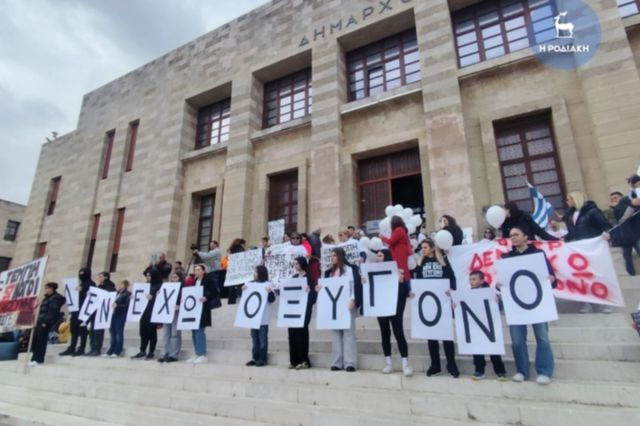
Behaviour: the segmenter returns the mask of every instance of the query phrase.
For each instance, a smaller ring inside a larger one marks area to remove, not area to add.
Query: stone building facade
[[[0,272],[10,268],[12,266],[17,266],[13,260],[15,253],[20,227],[26,210],[26,206],[16,203],[4,200],[0,200],[0,230],[2,237],[0,240]]]
[[[588,0],[600,21],[602,40],[597,54],[584,66],[567,72],[542,65],[526,44],[534,44],[532,18],[548,6],[547,23],[559,9],[549,0],[503,0],[498,2],[459,0],[290,0],[271,2],[85,95],[76,130],[43,145],[15,258],[19,264],[41,254],[49,255],[48,279],[70,276],[90,260],[93,270],[113,269],[117,278],[141,279],[140,272],[152,254],[165,251],[170,259],[189,260],[189,245],[216,238],[224,248],[236,236],[256,245],[266,232],[268,220],[281,216],[300,231],[321,228],[328,233],[350,224],[360,225],[383,214],[384,205],[397,201],[425,211],[430,230],[442,213],[455,216],[460,224],[482,230],[485,207],[511,199],[523,199],[523,175],[531,180],[559,206],[565,193],[579,189],[604,206],[610,191],[625,189],[625,179],[640,164],[640,79],[640,18],[637,0],[624,1],[624,11],[612,0]]]

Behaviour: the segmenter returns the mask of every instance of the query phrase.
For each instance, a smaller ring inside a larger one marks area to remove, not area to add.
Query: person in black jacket
[[[512,201],[505,204],[506,219],[500,228],[501,232],[503,238],[509,238],[511,228],[517,227],[524,231],[530,241],[534,241],[536,236],[543,240],[550,241],[556,241],[558,239],[541,228],[533,219],[530,215],[519,209],[518,204]]]
[[[618,192],[610,193],[611,207],[613,211],[613,215],[618,226],[611,230],[611,235],[612,245],[621,247],[627,273],[631,276],[635,276],[636,273],[633,261],[633,248],[640,256],[640,213],[638,213],[640,208],[632,205],[630,196],[636,194],[633,190],[628,197]],[[635,180],[635,185],[640,185],[640,177],[636,175],[631,177],[629,181],[633,186],[632,179]]]
[[[141,340],[140,351],[135,355],[130,358],[135,359],[139,359],[143,358],[150,360],[154,358],[157,341],[157,325],[151,322],[151,318],[153,310],[156,295],[162,285],[162,276],[160,270],[153,268],[149,270],[150,293],[147,295],[148,303],[140,319],[139,330]],[[147,353],[147,345],[149,349]]]
[[[124,280],[119,282],[116,287],[117,295],[112,307],[114,310],[110,327],[111,343],[106,355],[113,358],[119,357],[122,353],[124,340],[124,331],[127,313],[130,300],[131,293],[129,290],[130,284],[128,280]]]
[[[565,241],[573,241],[597,237],[602,235],[606,239],[610,238],[606,231],[612,227],[594,201],[584,201],[584,195],[579,192],[572,192],[568,194],[566,201],[569,210],[564,218],[569,233],[564,237]]]
[[[456,281],[455,276],[447,258],[443,256],[433,240],[428,238],[421,242],[421,257],[417,269],[417,279],[448,279],[450,283],[450,290],[456,290]],[[426,373],[427,377],[438,375],[442,372],[440,359],[439,344],[437,340],[428,340],[428,348],[431,364]],[[447,362],[446,369],[452,377],[458,378],[460,373],[455,360],[455,350],[453,341],[444,341],[442,342]]]
[[[70,323],[71,339],[69,347],[58,355],[63,356],[69,355],[74,356],[79,356],[84,355],[86,346],[88,333],[86,324],[79,320],[79,311],[71,313]],[[82,307],[88,293],[89,288],[96,285],[91,279],[92,272],[90,268],[86,267],[79,270],[79,285],[77,289],[79,296],[79,306]],[[75,349],[78,342],[78,338],[80,338],[80,344],[77,350]]]
[[[200,321],[199,328],[192,331],[192,338],[194,347],[195,355],[185,362],[199,364],[208,362],[207,355],[207,346],[205,329],[212,325],[211,311],[208,303],[217,296],[217,289],[214,282],[209,274],[206,274],[206,267],[203,263],[195,266],[195,281],[194,286],[203,286],[203,296],[200,300],[203,304]]]
[[[288,334],[290,357],[290,362],[289,369],[307,369],[311,367],[309,356],[309,325],[311,318],[312,308],[316,301],[317,295],[315,288],[317,281],[312,278],[309,274],[309,266],[305,257],[300,256],[295,259],[295,268],[296,272],[292,278],[306,278],[306,283],[305,292],[309,293],[306,307],[304,323],[303,327],[297,328],[288,328]]]
[[[160,272],[161,278],[163,282],[167,281],[169,277],[172,270],[172,266],[170,262],[166,260],[166,254],[161,252],[158,262],[154,263],[150,262],[146,269],[143,272],[144,277],[154,268]]]
[[[460,245],[462,244],[464,237],[463,231],[452,216],[447,215],[443,215],[440,219],[440,223],[441,229],[450,232],[453,238],[453,246]]]
[[[86,323],[91,326],[91,330],[89,333],[90,346],[91,350],[86,356],[98,356],[101,354],[104,338],[104,329],[96,330],[94,328],[97,312],[94,312]],[[98,274],[98,280],[97,287],[108,292],[115,292],[116,290],[115,284],[110,279],[110,273],[105,271]]]
[[[49,332],[56,326],[60,311],[65,302],[65,298],[57,292],[58,284],[54,282],[50,282],[45,285],[45,292],[43,300],[40,303],[38,318],[33,331],[32,356],[30,366],[44,363]]]

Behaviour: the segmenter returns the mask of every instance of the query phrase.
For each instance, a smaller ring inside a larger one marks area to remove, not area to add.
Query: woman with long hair
[[[169,363],[178,361],[178,356],[181,349],[181,330],[177,330],[178,316],[178,311],[181,300],[181,294],[185,279],[184,272],[176,271],[171,274],[170,278],[171,282],[180,282],[180,287],[179,294],[176,305],[173,309],[175,310],[172,323],[162,325],[163,330],[164,350],[164,354],[157,360],[162,363],[164,362]]]
[[[462,244],[464,237],[463,231],[457,223],[456,219],[449,215],[443,215],[439,221],[441,229],[448,231],[452,235],[453,239],[453,246],[460,245]]]
[[[290,357],[290,364],[289,369],[305,369],[310,368],[311,364],[309,358],[309,331],[308,327],[311,319],[312,308],[316,300],[317,295],[315,291],[315,287],[316,281],[309,275],[309,265],[305,257],[300,256],[295,259],[295,273],[292,278],[302,278],[306,279],[306,285],[304,290],[308,293],[308,297],[303,328],[288,328],[288,334]]]
[[[203,263],[195,266],[195,287],[201,286],[203,289],[203,294],[200,301],[203,305],[198,329],[192,330],[192,338],[195,355],[186,361],[189,363],[200,364],[208,362],[207,356],[206,327],[212,326],[211,311],[209,307],[209,303],[217,294],[217,289],[214,282],[209,274],[206,274],[206,267]]]
[[[268,348],[268,334],[271,308],[270,306],[275,300],[275,294],[269,282],[269,277],[267,268],[263,265],[257,265],[254,271],[254,283],[267,283],[266,289],[268,293],[267,300],[267,304],[262,315],[260,328],[256,329],[251,329],[250,333],[252,340],[252,359],[245,364],[249,366],[263,367],[267,364]],[[251,283],[243,285],[243,289],[246,289]]]

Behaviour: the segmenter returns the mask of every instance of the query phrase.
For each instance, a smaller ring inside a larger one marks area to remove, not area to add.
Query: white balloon
[[[414,257],[412,256],[408,258],[408,266],[409,270],[412,270],[416,268],[417,267],[417,263]]]
[[[391,205],[389,205],[385,207],[385,216],[388,217],[393,215],[393,211],[394,207]]]
[[[407,228],[409,235],[414,234],[416,231],[416,226],[412,224],[407,224]]]
[[[383,248],[383,244],[381,239],[379,237],[375,237],[371,239],[369,243],[369,249],[375,251],[381,250]]]
[[[418,243],[417,239],[411,239],[410,241],[411,245],[414,250],[417,248],[418,244]]]
[[[412,217],[413,213],[413,210],[410,208],[405,208],[403,209],[403,213],[402,215],[406,222],[408,220]]]
[[[436,234],[434,239],[437,246],[443,250],[447,250],[452,247],[453,243],[453,238],[452,234],[448,231],[444,230],[439,230]]]
[[[364,247],[368,247],[370,240],[370,238],[366,236],[359,238],[360,245]]]
[[[379,225],[380,231],[386,234],[390,233],[391,229],[391,218],[389,217],[387,217],[380,221]]]
[[[398,216],[402,216],[403,208],[403,206],[399,204],[396,204],[393,208],[393,214]]]
[[[486,219],[489,224],[494,228],[498,228],[502,225],[506,218],[505,210],[500,206],[495,205],[489,208],[486,213]]]
[[[416,228],[420,227],[420,226],[422,223],[422,218],[418,215],[413,215],[410,220],[411,223],[416,226]]]

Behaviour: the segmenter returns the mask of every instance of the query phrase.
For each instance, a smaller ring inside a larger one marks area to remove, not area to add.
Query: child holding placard
[[[268,344],[268,335],[270,316],[270,304],[275,301],[275,294],[270,285],[267,285],[266,289],[268,293],[267,299],[268,303],[265,308],[262,318],[260,329],[251,329],[252,347],[252,359],[245,364],[248,366],[255,366],[260,367],[265,366],[267,362]],[[261,283],[269,283],[268,271],[266,267],[261,264],[254,269],[254,282]],[[247,289],[247,285],[243,285],[243,290]]]

